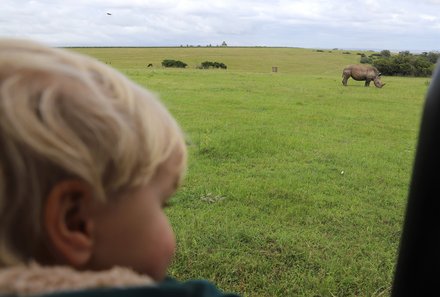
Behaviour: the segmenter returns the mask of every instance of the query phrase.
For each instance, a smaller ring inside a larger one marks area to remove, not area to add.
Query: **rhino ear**
[[[379,73],[378,72],[378,76],[381,76],[383,74]]]

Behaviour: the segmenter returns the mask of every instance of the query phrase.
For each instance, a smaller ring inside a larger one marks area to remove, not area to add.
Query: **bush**
[[[414,59],[413,63],[414,69],[415,67],[414,75],[417,76],[430,76],[432,73],[434,66],[428,59],[422,57],[422,56],[418,56]]]
[[[408,62],[403,62],[405,63],[398,64],[397,67],[397,72],[396,74],[404,76],[409,76],[414,73],[415,68]]]
[[[428,60],[430,63],[435,64],[440,57],[440,53],[438,52],[431,52],[427,53],[426,52],[422,53],[422,56],[425,56]]]
[[[166,59],[162,61],[162,66],[165,67],[183,68],[184,68],[188,65],[187,64],[181,61],[177,60]]]
[[[435,67],[435,63],[439,57],[440,53],[435,53],[431,52],[429,53],[425,52],[419,55],[413,54],[408,51],[404,51],[400,52],[396,55],[392,55],[388,50],[382,50],[380,55],[374,54],[369,56],[370,60],[369,62],[361,56],[361,63],[370,63],[378,69],[382,74],[387,75],[416,76],[420,76],[427,77],[431,76]]]
[[[382,54],[378,53],[374,53],[369,56],[371,57],[382,57]]]
[[[391,52],[388,50],[382,50],[380,53],[382,57],[387,57],[387,58],[391,56]]]
[[[227,66],[223,63],[207,61],[203,62],[202,62],[200,67],[197,67],[203,69],[216,68],[227,69]]]
[[[361,56],[360,63],[365,64],[370,64],[372,63],[372,59],[368,57],[364,56]]]
[[[393,75],[394,73],[394,68],[392,63],[390,59],[381,58],[383,59],[374,60],[373,66],[375,66],[382,74],[387,75]]]

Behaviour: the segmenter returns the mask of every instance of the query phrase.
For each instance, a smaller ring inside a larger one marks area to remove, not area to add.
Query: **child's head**
[[[161,207],[173,193],[186,167],[186,149],[182,133],[174,119],[153,95],[135,84],[113,69],[93,59],[61,49],[54,49],[28,41],[0,40],[0,266],[6,266],[25,263],[34,260],[43,264],[64,264],[80,269],[104,269],[116,265],[128,266],[158,279],[162,278],[174,250],[174,237]]]

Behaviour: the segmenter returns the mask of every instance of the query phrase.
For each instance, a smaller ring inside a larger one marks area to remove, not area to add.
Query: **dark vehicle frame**
[[[409,296],[440,296],[440,204],[440,60],[439,60],[428,90],[420,126],[418,142],[409,191],[405,217],[391,295],[392,297]]]

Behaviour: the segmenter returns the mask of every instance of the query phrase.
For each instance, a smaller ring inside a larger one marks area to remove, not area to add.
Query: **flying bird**
[[[111,13],[107,12],[107,15],[113,15]]]

